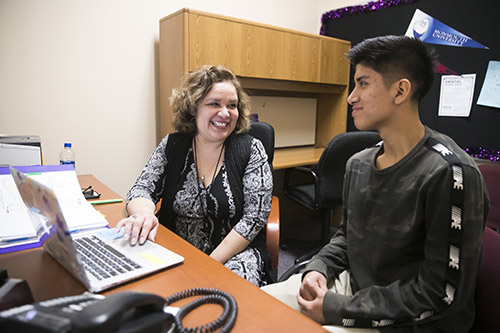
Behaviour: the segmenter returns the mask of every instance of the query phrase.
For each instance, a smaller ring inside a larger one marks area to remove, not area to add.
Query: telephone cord
[[[182,299],[200,295],[204,295],[181,308],[174,318],[176,332],[184,333],[213,332],[220,328],[220,332],[230,332],[235,323],[237,314],[237,304],[233,296],[221,290],[210,288],[195,288],[183,291],[182,291],[170,296],[165,299],[167,306]],[[182,326],[182,320],[189,312],[202,305],[215,302],[223,307],[223,313],[215,320],[204,325],[196,327],[189,328]]]

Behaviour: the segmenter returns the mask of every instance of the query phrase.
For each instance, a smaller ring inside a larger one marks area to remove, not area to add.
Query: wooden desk
[[[279,148],[275,149],[273,164],[273,167],[275,170],[289,168],[297,166],[313,165],[317,163],[324,149],[320,147],[301,147],[297,148]]]
[[[103,293],[108,294],[116,291],[131,290],[158,294],[165,297],[182,290],[198,287],[218,288],[227,292],[234,296],[238,305],[238,316],[233,332],[325,332],[324,328],[305,316],[286,306],[218,263],[161,225],[155,241],[185,257],[184,263],[115,288]],[[62,296],[79,294],[85,291],[84,287],[61,266],[40,248],[0,255],[0,267],[8,269],[9,277],[27,279],[36,302]],[[188,327],[207,323],[220,315],[221,309],[218,305],[209,304],[187,316],[183,322]],[[124,202],[112,204],[97,205],[94,207],[104,214],[112,227],[125,215]],[[78,176],[82,188],[91,185],[101,194],[101,199],[119,198],[119,196],[94,177],[90,175]],[[189,299],[173,304],[177,307],[193,299]]]

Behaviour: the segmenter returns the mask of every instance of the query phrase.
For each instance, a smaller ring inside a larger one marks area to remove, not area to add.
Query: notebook
[[[133,246],[128,241],[123,239],[123,232],[116,233],[114,229],[105,228],[84,232],[71,233],[68,228],[57,199],[52,190],[15,169],[10,167],[10,170],[23,201],[30,210],[45,217],[42,227],[49,236],[43,244],[43,248],[64,267],[91,292],[99,292],[114,286],[180,263],[184,261],[183,257],[151,241],[147,241],[142,245],[137,244]]]

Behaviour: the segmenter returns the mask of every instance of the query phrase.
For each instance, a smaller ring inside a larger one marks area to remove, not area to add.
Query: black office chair
[[[272,164],[274,156],[274,152],[275,138],[274,128],[269,124],[265,122],[252,122],[248,134],[260,140],[263,144],[265,149],[268,156],[268,161],[272,169]]]
[[[323,247],[330,239],[331,216],[334,208],[342,204],[342,195],[345,166],[348,159],[354,154],[381,141],[380,136],[375,132],[360,131],[343,133],[336,136],[329,142],[322,154],[315,168],[297,167],[286,169],[284,179],[284,193],[287,197],[312,211],[319,211],[321,216],[321,228],[320,243],[311,251],[300,257],[295,260],[295,264],[298,265],[305,262]],[[313,178],[313,183],[299,184],[291,184],[292,180],[292,174],[299,173],[310,175],[309,179]],[[286,272],[280,279],[285,277]]]
[[[272,264],[276,270],[278,268],[279,250],[280,231],[279,210],[279,202],[278,197],[274,196],[273,195],[271,211],[266,226],[266,248],[270,252]],[[263,144],[267,154],[269,164],[272,171],[272,164],[274,156],[274,152],[275,136],[273,127],[269,124],[264,122],[253,122],[248,132],[247,133],[260,140]]]

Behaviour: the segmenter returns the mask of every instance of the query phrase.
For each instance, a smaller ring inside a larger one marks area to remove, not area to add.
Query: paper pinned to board
[[[455,75],[443,75],[441,79],[441,86],[438,116],[463,117],[469,117],[471,108],[475,83],[476,74],[466,74],[461,76]]]
[[[485,79],[478,99],[477,104],[485,106],[500,108],[500,61],[489,61]]]

